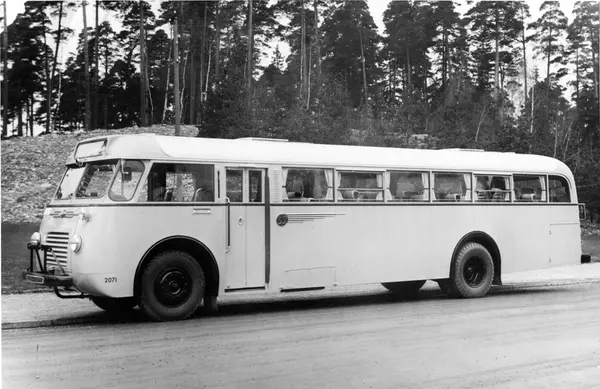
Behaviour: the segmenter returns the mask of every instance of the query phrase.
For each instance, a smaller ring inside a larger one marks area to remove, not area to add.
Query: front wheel
[[[159,254],[148,263],[142,274],[140,297],[140,308],[149,317],[158,321],[181,320],[187,318],[197,310],[203,298],[205,289],[205,279],[203,270],[197,261],[187,253],[179,251],[168,251]]]
[[[136,299],[132,297],[122,298],[114,298],[95,296],[91,296],[90,299],[95,305],[104,310],[108,312],[115,313],[121,313],[130,311],[138,304]]]
[[[384,287],[393,293],[399,295],[412,295],[416,294],[421,287],[425,284],[425,280],[419,280],[417,281],[393,282],[381,283]]]
[[[488,251],[483,245],[473,242],[469,242],[464,245],[457,254],[453,264],[453,277],[449,279],[448,288],[449,295],[464,298],[476,298],[485,296],[491,286],[494,275],[494,266],[492,257]]]

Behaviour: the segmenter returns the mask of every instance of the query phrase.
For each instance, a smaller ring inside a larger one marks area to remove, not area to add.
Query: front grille
[[[51,246],[54,257],[51,253],[49,249],[46,256],[47,259],[46,264],[48,266],[56,266],[57,264],[54,258],[55,256],[61,266],[65,270],[71,270],[68,266],[67,257],[69,241],[69,233],[63,232],[48,232],[46,239],[46,245]]]

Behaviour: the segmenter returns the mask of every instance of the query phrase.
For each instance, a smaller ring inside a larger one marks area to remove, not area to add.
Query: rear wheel
[[[158,321],[179,320],[187,318],[197,310],[203,298],[205,289],[205,279],[203,271],[198,262],[190,254],[180,251],[169,251],[159,254],[148,263],[142,274],[140,297],[140,307],[145,314],[151,318]]]
[[[448,288],[449,295],[464,298],[476,298],[485,296],[491,286],[494,275],[494,266],[492,258],[489,252],[483,245],[473,242],[469,242],[464,245],[457,254],[453,263],[453,277],[449,279]]]
[[[421,287],[425,284],[425,280],[419,280],[417,281],[393,282],[381,283],[384,287],[393,293],[399,295],[412,295],[416,294]]]
[[[136,299],[132,297],[122,298],[111,298],[107,297],[91,296],[90,299],[95,305],[104,310],[108,312],[112,312],[116,313],[123,312],[127,312],[132,310],[138,304]]]

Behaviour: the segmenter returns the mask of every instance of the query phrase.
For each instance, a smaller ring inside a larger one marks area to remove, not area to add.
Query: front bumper
[[[36,246],[30,244],[26,247],[30,250],[30,259],[29,268],[22,271],[22,278],[27,282],[39,285],[43,285],[51,287],[69,287],[73,286],[73,277],[66,274],[64,269],[60,265],[60,263],[56,260],[56,266],[52,267],[47,267],[47,261],[48,255],[53,255],[52,247],[45,245],[40,245]],[[43,260],[40,254],[40,249],[43,253]],[[33,260],[35,256],[37,260]]]
[[[35,272],[27,270],[22,271],[22,276],[25,281],[38,285],[53,286],[69,287],[73,286],[73,277],[66,275],[53,275],[47,274],[40,272]]]

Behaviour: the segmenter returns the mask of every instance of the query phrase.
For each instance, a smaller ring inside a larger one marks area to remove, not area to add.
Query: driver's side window
[[[214,165],[160,163],[154,163],[149,173],[146,181],[138,198],[138,202],[214,202]]]

